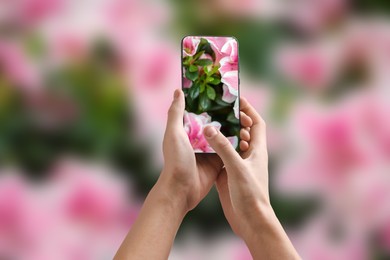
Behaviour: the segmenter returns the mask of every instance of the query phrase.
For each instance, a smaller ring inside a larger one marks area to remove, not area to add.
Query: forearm
[[[255,209],[256,212],[248,222],[248,225],[243,237],[252,255],[255,260],[264,259],[301,259],[292,244],[283,228],[271,207],[271,206],[261,209]]]
[[[114,259],[116,260],[129,259],[167,259],[179,227],[183,219],[185,214],[183,202],[177,199],[171,199],[160,186],[159,188],[159,181],[153,188],[145,200],[143,207],[136,221],[133,225],[126,238],[119,249]]]

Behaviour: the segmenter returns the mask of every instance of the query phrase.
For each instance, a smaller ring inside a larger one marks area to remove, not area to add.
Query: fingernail
[[[177,99],[179,97],[180,93],[179,91],[181,90],[176,89],[174,92],[174,99]]]
[[[210,138],[216,135],[217,133],[217,129],[216,131],[215,127],[209,126],[211,127],[207,127],[205,130],[205,133],[203,134],[205,134],[207,138]]]

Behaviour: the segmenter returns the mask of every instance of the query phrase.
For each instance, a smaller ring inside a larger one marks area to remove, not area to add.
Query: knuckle
[[[222,136],[219,136],[218,140],[217,141],[219,147],[223,149],[225,149],[230,148],[231,144],[227,139]]]
[[[266,123],[262,117],[259,117],[259,124],[260,124],[262,128],[266,128]]]
[[[172,115],[172,114],[176,113],[176,107],[173,103],[168,110],[168,115]]]

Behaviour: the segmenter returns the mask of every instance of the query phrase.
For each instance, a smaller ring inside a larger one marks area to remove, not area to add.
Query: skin
[[[174,92],[174,99],[168,113],[168,119],[163,144],[164,166],[158,181],[147,196],[140,214],[113,259],[167,259],[177,232],[183,219],[188,212],[197,206],[215,183],[224,213],[233,231],[245,241],[254,259],[300,259],[272,209],[269,199],[268,190],[268,157],[267,153],[265,123],[256,111],[244,98],[240,99],[240,112],[242,128],[240,132],[240,143],[241,155],[235,151],[226,137],[221,134],[218,130],[211,126],[204,129],[204,134],[211,147],[215,150],[217,154],[195,154],[183,126],[183,119],[185,104],[183,92],[179,89]]]

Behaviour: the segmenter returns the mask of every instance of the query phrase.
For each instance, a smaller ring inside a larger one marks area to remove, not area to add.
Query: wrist
[[[186,197],[181,195],[180,191],[172,185],[170,185],[169,181],[163,178],[159,178],[159,179],[151,191],[150,194],[153,200],[160,205],[164,207],[172,213],[180,217],[184,217],[188,211],[187,208],[187,204]]]
[[[257,207],[254,211],[257,216],[257,221],[255,217],[249,221],[243,233],[242,237],[249,249],[254,259],[301,259],[292,244],[282,226],[273,210],[271,204],[260,207]],[[259,250],[259,245],[262,245],[263,250]]]
[[[257,203],[253,208],[252,212],[245,217],[245,225],[243,228],[242,236],[244,240],[251,237],[255,236],[259,230],[266,230],[277,226],[279,222],[273,210],[272,206],[268,203]]]

